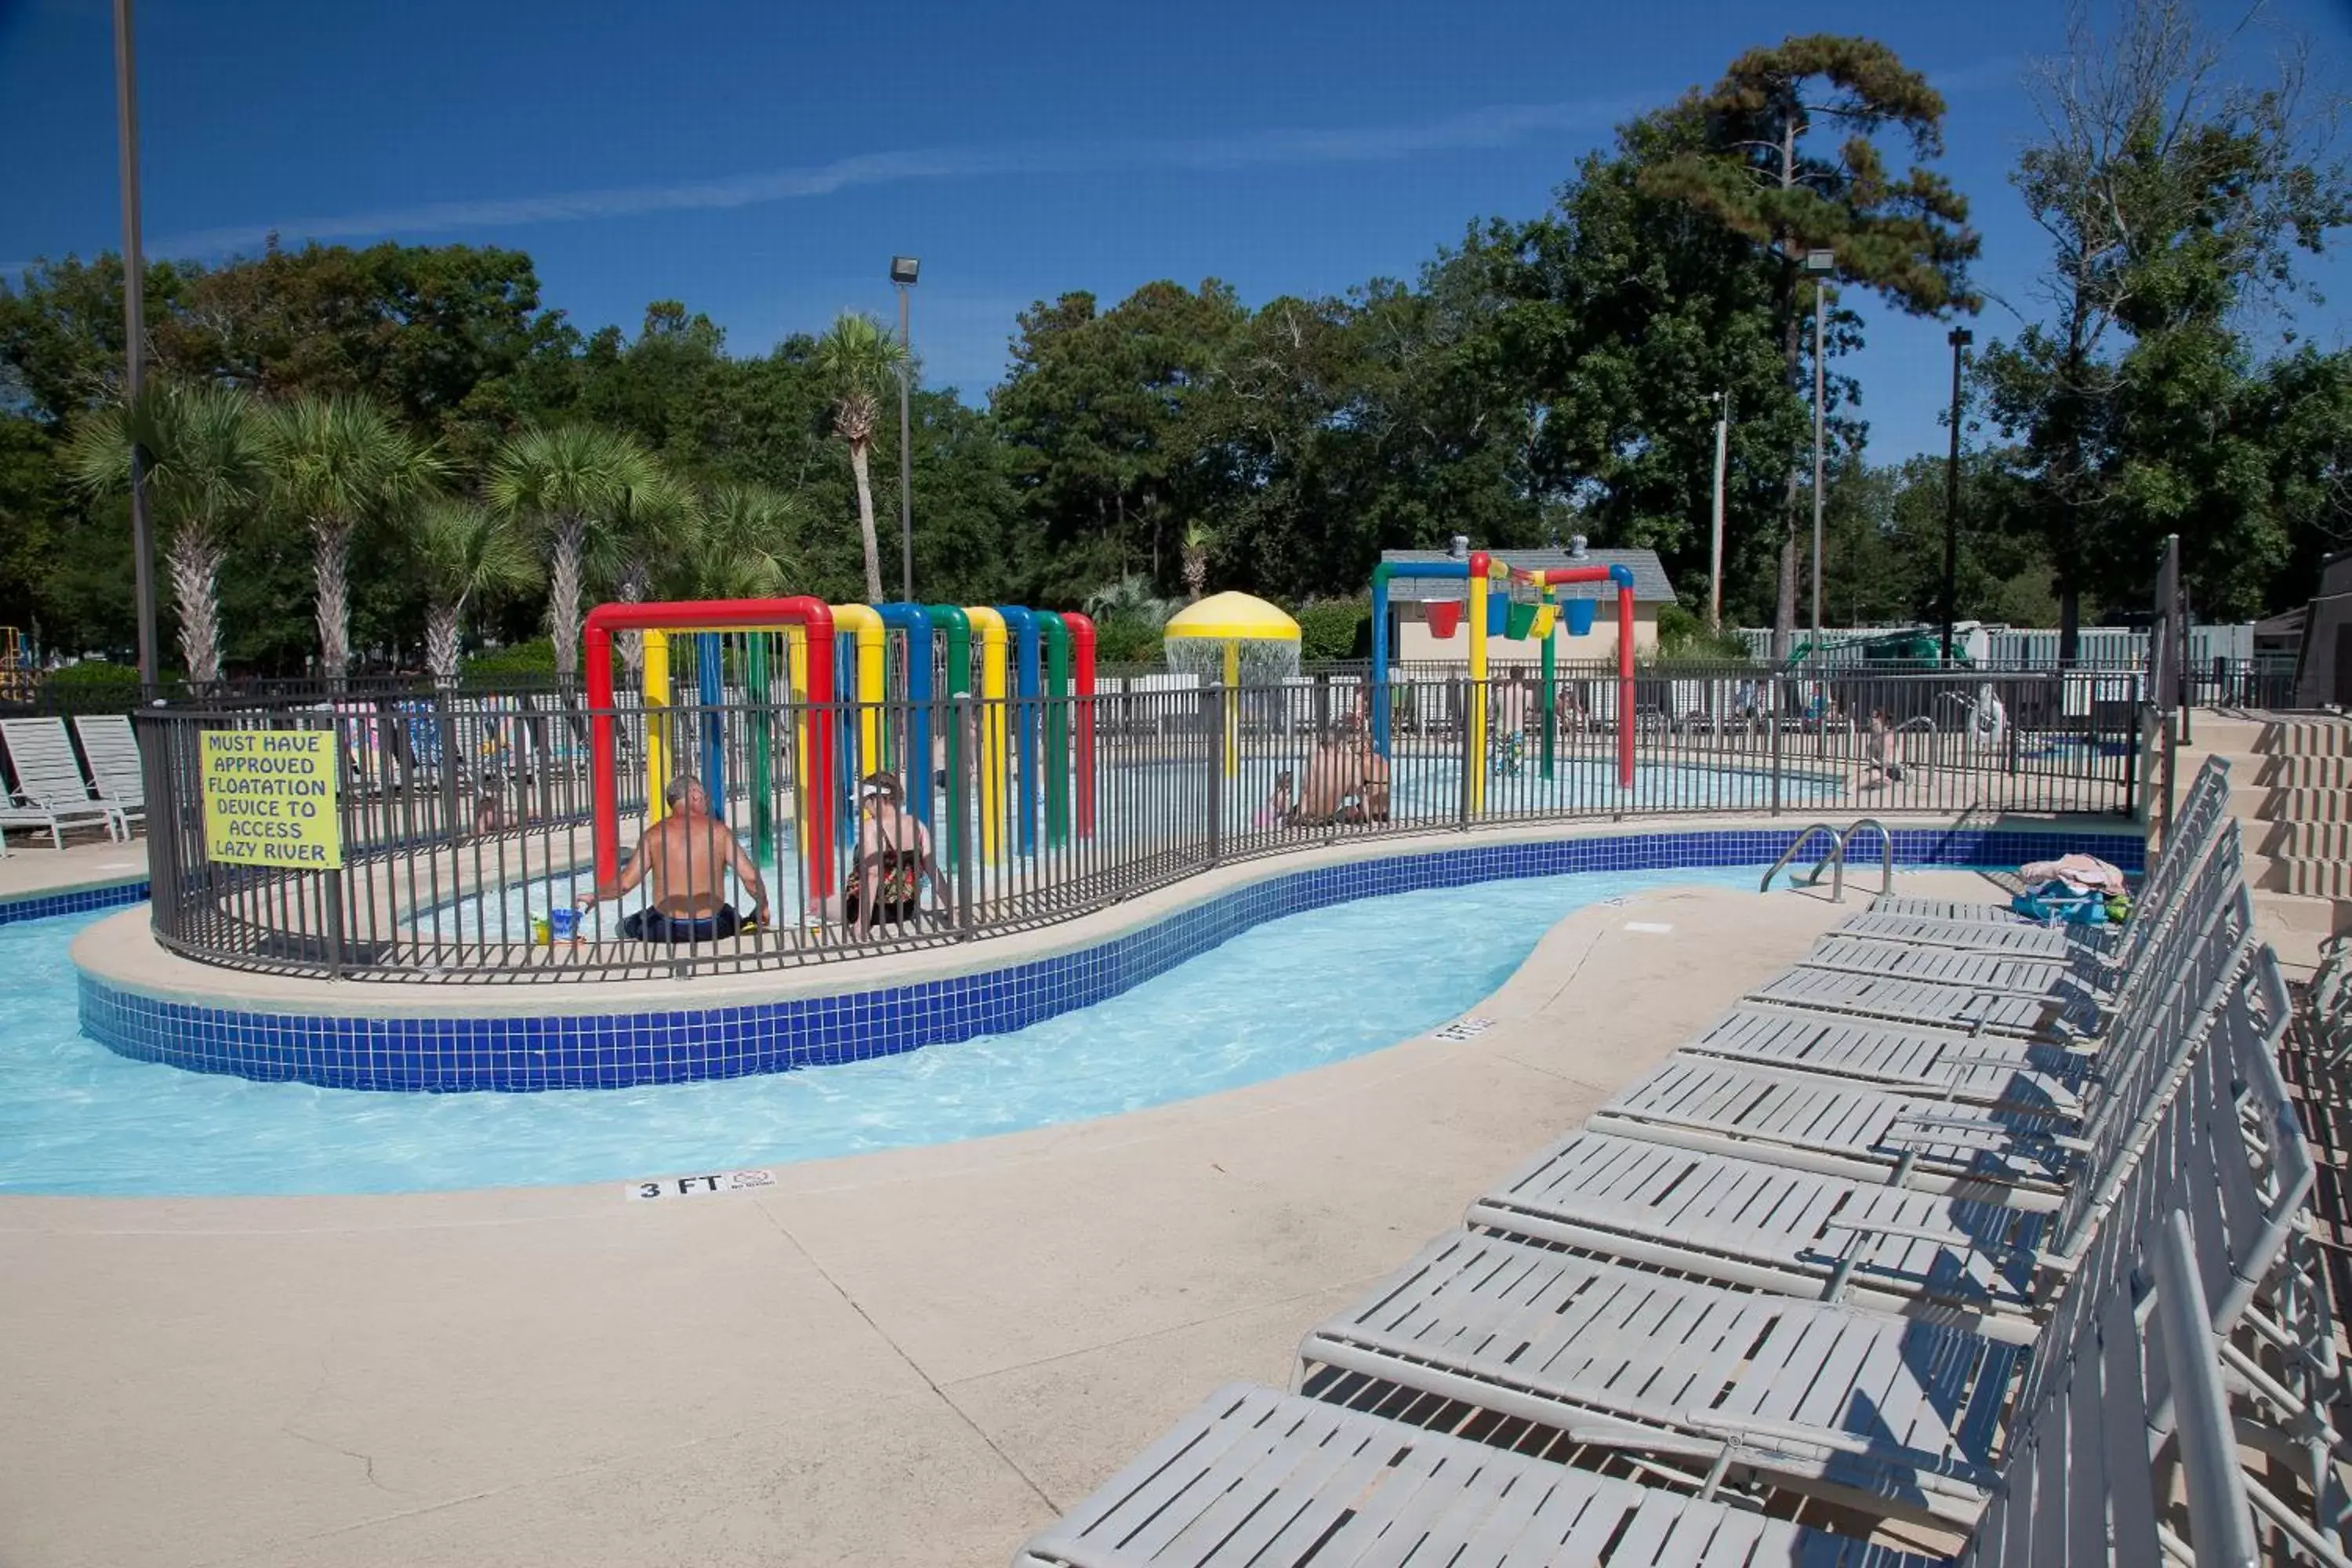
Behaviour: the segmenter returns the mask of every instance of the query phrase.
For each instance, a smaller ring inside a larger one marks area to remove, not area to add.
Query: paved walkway
[[[19,837],[9,845],[9,854],[0,858],[0,901],[76,887],[142,878],[147,873],[146,839],[142,834],[127,843],[115,843],[84,833],[70,840],[63,850],[52,848],[45,837],[36,847]]]
[[[619,1185],[366,1198],[214,1200],[0,1199],[0,1562],[9,1565],[346,1565],[1001,1564],[1024,1536],[1085,1494],[1210,1388],[1238,1376],[1282,1384],[1297,1337],[1458,1217],[1465,1202],[1659,1058],[1734,995],[1790,962],[1864,897],[1683,889],[1577,911],[1551,931],[1512,983],[1475,1011],[1496,1026],[1466,1043],[1423,1039],[1288,1079],[1127,1116],[982,1141],[784,1167],[769,1192],[631,1203]],[[1966,872],[1905,876],[1904,890],[1990,897]]]

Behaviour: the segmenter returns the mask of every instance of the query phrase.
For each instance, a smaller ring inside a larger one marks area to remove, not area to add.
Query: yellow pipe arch
[[[1008,631],[1003,616],[992,607],[968,606],[965,612],[974,642],[980,647],[981,745],[980,776],[982,855],[992,863],[997,856],[1001,828],[1000,816],[1010,787],[1007,715]]]

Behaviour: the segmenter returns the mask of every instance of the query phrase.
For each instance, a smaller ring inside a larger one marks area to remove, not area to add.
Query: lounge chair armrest
[[[1924,1489],[1949,1493],[1957,1489],[1950,1486],[1934,1486],[1936,1480],[1958,1481],[1966,1490],[1980,1494],[1995,1479],[1983,1468],[1959,1461],[1934,1462],[1922,1454],[1916,1460],[1907,1454],[1890,1453],[1884,1444],[1845,1433],[1806,1425],[1725,1415],[1721,1411],[1685,1409],[1680,1424],[1732,1441],[1745,1438],[1757,1447],[1818,1450],[1864,1459],[1919,1480]]]
[[[1572,1442],[1598,1447],[1609,1447],[1709,1460],[1717,1458],[1727,1446],[1727,1441],[1643,1428],[1627,1424],[1610,1422],[1571,1424],[1563,1429]],[[1739,1447],[1736,1440],[1727,1446]]]
[[[1992,1119],[1925,1110],[1898,1112],[1894,1121],[1927,1130],[1962,1132],[1974,1131],[2003,1137],[2019,1142],[2045,1142],[2082,1152],[2089,1148],[2087,1142],[2076,1136],[2021,1127]]]
[[[2033,1256],[2036,1249],[2013,1243],[1987,1241],[1962,1232],[1869,1221],[1832,1218],[1823,1222],[1823,1229],[1855,1232],[1857,1236],[1885,1236],[1946,1246],[1957,1250],[1979,1252],[1990,1256]]]
[[[40,810],[58,813],[74,812],[84,812],[104,804],[85,792],[82,798],[59,801],[53,796],[32,791],[19,791],[16,798],[20,804]]]
[[[1973,1066],[1991,1066],[2014,1065],[2019,1071],[2042,1075],[2044,1070],[2019,1061],[2015,1045],[2034,1046],[2035,1042],[2016,1042],[2014,1046],[1991,1045],[1983,1049],[1962,1048],[1952,1051],[1946,1059],[1957,1063]],[[2061,1048],[2053,1046],[2043,1045],[2040,1047],[2045,1050]]]

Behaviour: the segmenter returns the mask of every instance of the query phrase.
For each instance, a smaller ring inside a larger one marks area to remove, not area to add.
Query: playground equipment
[[[590,718],[592,833],[596,884],[601,889],[614,887],[620,873],[617,775],[611,649],[613,634],[632,630],[660,635],[662,705],[668,704],[668,634],[689,630],[710,637],[698,649],[698,699],[709,710],[724,696],[719,634],[798,631],[789,644],[792,689],[822,714],[835,700],[835,620],[832,606],[804,595],[787,598],[604,605],[590,612],[583,631]],[[823,898],[834,891],[835,805],[840,781],[835,764],[833,725],[803,718],[794,753],[803,786],[803,843],[811,893]],[[755,710],[751,742],[755,816],[772,797],[766,769],[774,749],[766,713]],[[653,804],[662,799],[657,767],[667,765],[668,720],[648,708],[646,749]],[[704,763],[712,798],[724,809],[723,739],[715,739],[718,714],[706,711]],[[747,649],[747,686],[763,707],[770,676],[763,664],[754,667]],[[656,638],[647,637],[646,687],[653,688]]]
[[[1164,655],[1171,670],[1222,682],[1227,689],[1223,744],[1223,767],[1227,777],[1238,774],[1240,704],[1234,693],[1244,683],[1265,686],[1298,673],[1301,631],[1297,622],[1275,605],[1251,595],[1229,590],[1200,600],[1171,618],[1163,627]]]
[[[1794,645],[1782,668],[1793,670],[1826,655],[1858,651],[1863,662],[1935,666],[1943,664],[1941,626],[1922,624],[1872,632],[1822,637],[1818,643],[1809,638]],[[1952,667],[1974,668],[1979,662],[1971,654],[1966,642],[1979,630],[1980,622],[1955,622]]]
[[[1619,564],[1607,566],[1571,566],[1513,570],[1512,577],[1537,586],[1547,603],[1553,602],[1553,589],[1561,584],[1610,581],[1615,584],[1618,611],[1618,713],[1617,725],[1618,784],[1628,790],[1633,785],[1635,689],[1633,673],[1634,637],[1633,576],[1629,567]],[[1543,743],[1542,769],[1545,778],[1552,777],[1557,735],[1556,649],[1551,637],[1542,636],[1541,664]],[[1589,632],[1594,614],[1594,601],[1582,597],[1567,601],[1568,620],[1573,636]]]
[[[746,796],[755,858],[776,858],[776,680],[780,672],[798,712],[793,758],[800,846],[814,895],[832,892],[834,864],[853,843],[856,781],[877,769],[900,774],[909,814],[942,833],[941,850],[950,862],[961,857],[968,814],[940,807],[938,778],[965,776],[967,726],[938,713],[941,700],[975,698],[982,852],[997,858],[1008,805],[1023,854],[1035,852],[1040,824],[1049,847],[1095,833],[1094,749],[1095,628],[1087,616],[1013,607],[826,605],[802,598],[600,605],[585,625],[597,881],[609,886],[620,868],[610,638],[623,630],[643,635],[644,761],[649,820],[666,814],[663,787],[685,749],[697,752],[697,773],[716,803]],[[726,712],[737,680],[745,718],[742,788],[730,790]],[[676,708],[698,709],[698,734],[680,735]]]
[[[1512,570],[1494,561],[1486,551],[1471,551],[1463,559],[1429,562],[1381,562],[1371,577],[1372,712],[1375,747],[1384,758],[1391,754],[1390,685],[1390,583],[1399,577],[1465,582],[1469,636],[1469,681],[1482,694],[1489,677],[1488,643],[1493,636],[1532,637],[1542,642],[1543,776],[1553,776],[1558,731],[1554,619],[1543,612],[1565,608],[1571,634],[1590,632],[1594,601],[1579,597],[1561,605],[1551,592],[1557,585],[1610,581],[1617,584],[1619,688],[1618,771],[1620,787],[1631,788],[1633,775],[1633,579],[1629,567],[1591,565]],[[1467,750],[1469,806],[1475,811],[1483,805],[1488,733],[1485,702],[1470,703]],[[1535,605],[1513,605],[1507,589],[1513,578],[1537,587],[1541,598]]]
[[[1469,635],[1469,679],[1482,690],[1488,675],[1488,637],[1506,630],[1505,625],[1491,624],[1490,595],[1491,558],[1485,551],[1471,551],[1464,559],[1432,562],[1382,562],[1374,568],[1371,579],[1371,679],[1373,738],[1376,750],[1384,758],[1391,756],[1390,671],[1389,583],[1397,578],[1422,578],[1465,582],[1467,587]],[[1473,704],[1467,758],[1483,758],[1486,751],[1486,717],[1483,704]],[[1471,803],[1474,810],[1483,798],[1484,769],[1482,765],[1471,769]]]

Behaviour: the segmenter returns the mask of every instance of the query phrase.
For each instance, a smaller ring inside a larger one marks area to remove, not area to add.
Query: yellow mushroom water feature
[[[1192,674],[1205,680],[1221,681],[1226,689],[1223,761],[1226,776],[1236,775],[1239,766],[1239,688],[1272,685],[1298,672],[1301,632],[1298,624],[1278,607],[1249,595],[1228,591],[1202,598],[1169,619],[1163,629],[1165,660],[1171,671]]]

